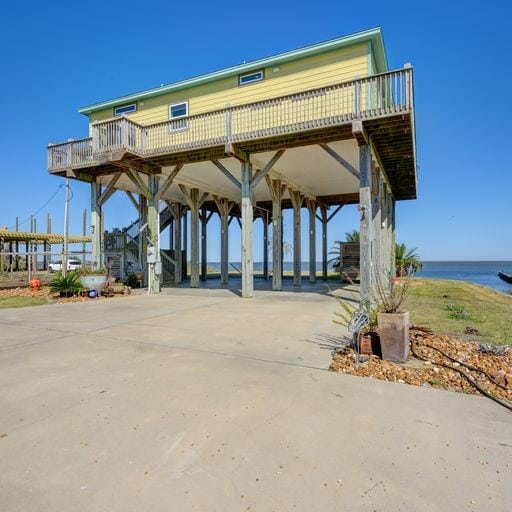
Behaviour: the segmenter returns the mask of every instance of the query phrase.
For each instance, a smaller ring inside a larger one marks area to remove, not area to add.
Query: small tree
[[[355,242],[359,243],[360,241],[360,232],[357,230],[353,230],[350,232],[346,232],[345,235],[345,241],[348,242]]]
[[[399,277],[410,276],[414,275],[417,271],[422,269],[423,265],[419,258],[416,248],[407,249],[406,245],[397,243],[396,246],[395,256],[396,266],[396,275]]]

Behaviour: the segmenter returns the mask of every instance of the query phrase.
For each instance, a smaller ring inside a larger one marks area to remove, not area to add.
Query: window
[[[180,102],[182,103],[170,104],[169,109],[170,131],[184,130],[188,129],[188,102]]]
[[[133,104],[119,106],[114,108],[114,113],[117,117],[118,116],[134,112],[138,111],[137,110],[137,104],[135,103]]]
[[[238,78],[239,82],[239,86],[261,81],[264,79],[264,71],[262,70],[258,70],[260,71],[255,71],[247,74],[241,75],[240,74]]]

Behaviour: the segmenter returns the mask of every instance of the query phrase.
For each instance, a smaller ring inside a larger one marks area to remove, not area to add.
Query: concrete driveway
[[[229,291],[174,289],[158,296],[135,296],[109,300],[0,311],[0,509],[5,512],[56,511],[220,511],[508,511],[512,502],[512,415],[485,398],[340,375],[326,371],[330,361],[329,336],[340,333],[331,322],[336,305],[332,298],[319,293],[257,292],[255,299],[243,300]]]

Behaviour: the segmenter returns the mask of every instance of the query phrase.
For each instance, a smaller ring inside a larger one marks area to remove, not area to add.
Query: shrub
[[[50,282],[49,286],[52,293],[58,293],[62,297],[71,297],[76,295],[83,291],[83,288],[80,282],[78,273],[74,272],[70,272],[65,276],[61,273],[57,274],[55,278]]]

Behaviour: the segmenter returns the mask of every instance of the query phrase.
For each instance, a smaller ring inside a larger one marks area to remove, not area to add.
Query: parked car
[[[82,264],[80,260],[76,259],[68,259],[67,264],[67,270],[69,271],[76,270],[80,268]],[[57,261],[50,263],[48,267],[48,271],[51,272],[61,272],[62,270],[62,262],[61,260],[57,260]]]

